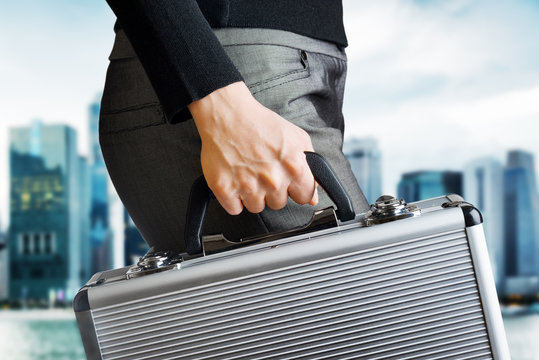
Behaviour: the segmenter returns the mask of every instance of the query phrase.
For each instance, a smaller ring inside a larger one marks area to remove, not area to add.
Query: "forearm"
[[[106,0],[116,15],[144,68],[161,103],[169,121],[178,120],[178,115],[184,120],[190,117],[187,109],[187,105],[206,96],[214,91],[237,81],[242,81],[242,77],[213,33],[213,31],[204,17],[195,0],[154,0],[150,1],[138,0]]]

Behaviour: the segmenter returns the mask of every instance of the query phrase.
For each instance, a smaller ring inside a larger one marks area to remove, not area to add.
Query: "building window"
[[[21,204],[21,209],[22,211],[26,211],[30,209],[31,205],[31,194],[28,192],[25,192],[21,193],[21,200],[20,198]]]
[[[46,233],[44,237],[44,253],[47,254],[51,254],[52,252],[52,238],[50,233]]]
[[[42,253],[41,252],[41,238],[40,234],[37,233],[33,235],[33,253],[38,254]]]
[[[44,270],[41,268],[31,268],[30,271],[30,277],[34,279],[42,279],[44,276]]]
[[[41,254],[54,254],[56,250],[56,237],[54,232],[46,232],[44,233],[23,233],[19,234],[18,243],[19,253],[24,255]]]
[[[53,232],[51,234],[50,232],[51,244],[51,253],[56,253],[57,250],[56,245],[57,247],[56,240],[56,234],[57,233]]]
[[[24,255],[30,254],[30,238],[29,234],[23,234],[23,251],[22,251]]]

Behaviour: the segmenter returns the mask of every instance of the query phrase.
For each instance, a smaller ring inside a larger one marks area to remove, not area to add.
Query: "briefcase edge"
[[[88,302],[87,288],[83,288],[78,292],[74,302],[75,314],[79,331],[83,345],[87,359],[92,360],[102,359],[100,348],[95,330],[94,322]],[[86,298],[87,310],[83,310],[82,304],[78,303],[79,307],[75,308],[75,302],[77,298],[80,301]]]
[[[483,227],[481,223],[475,225],[466,227],[466,231],[477,282],[479,288],[479,292],[491,347],[495,360],[509,360],[511,359],[507,342],[496,290],[490,264]]]

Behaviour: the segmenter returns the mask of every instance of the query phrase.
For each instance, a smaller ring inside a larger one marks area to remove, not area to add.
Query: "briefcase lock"
[[[379,224],[400,219],[418,216],[420,215],[420,210],[416,205],[408,204],[402,199],[401,200],[389,195],[384,195],[379,197],[366,214],[365,219],[365,224],[368,226],[375,224]]]
[[[138,262],[127,271],[126,275],[128,279],[162,271],[180,268],[184,258],[179,254],[168,251],[154,251],[151,249],[142,257],[140,257]]]

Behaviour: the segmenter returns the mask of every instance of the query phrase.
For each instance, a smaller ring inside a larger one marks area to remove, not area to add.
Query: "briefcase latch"
[[[420,210],[416,205],[408,204],[402,199],[401,200],[389,195],[384,195],[379,197],[366,214],[365,217],[365,224],[368,226],[387,222],[420,215]]]
[[[128,279],[162,271],[180,268],[184,258],[179,254],[168,251],[152,251],[153,247],[150,251],[142,257],[140,257],[138,262],[127,271],[126,275]]]

